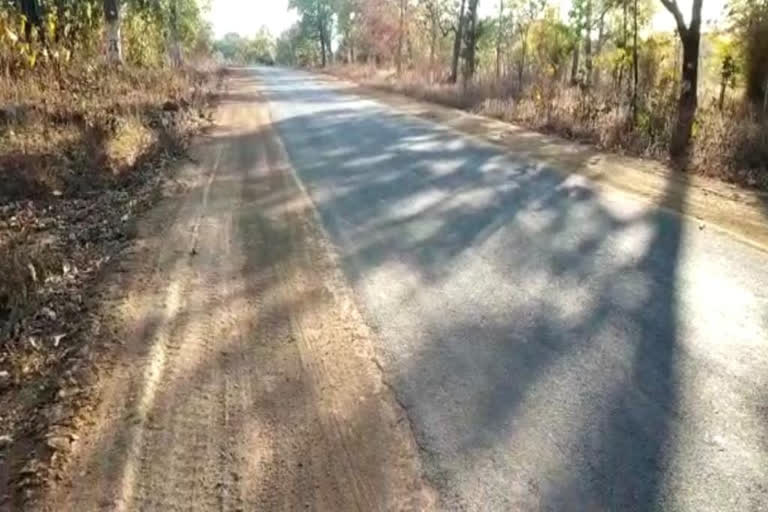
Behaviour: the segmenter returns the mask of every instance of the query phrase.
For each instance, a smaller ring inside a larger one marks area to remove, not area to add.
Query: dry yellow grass
[[[153,156],[172,150],[205,118],[213,76],[193,72],[165,69],[111,68],[80,63],[63,72],[52,69],[41,69],[14,77],[0,76],[0,355],[24,329],[23,319],[40,308],[61,283],[68,266],[77,265],[81,270],[98,265],[104,251],[99,246],[119,234],[121,219],[136,209],[143,197],[153,184],[163,165],[139,165],[152,161]],[[29,366],[18,356],[12,367],[20,371]]]
[[[632,128],[630,110],[626,102],[607,91],[586,91],[556,83],[530,83],[522,95],[512,85],[508,87],[491,79],[479,79],[467,85],[429,82],[424,73],[407,72],[398,77],[390,70],[383,70],[368,66],[340,66],[329,69],[330,73],[373,87],[452,107],[459,108],[533,129],[593,144],[602,149],[666,161],[676,109],[676,92],[674,88],[654,90],[644,98],[637,117],[637,125]],[[701,100],[695,125],[691,156],[687,171],[747,187],[768,190],[768,118],[751,113],[735,103],[721,112],[711,103]]]

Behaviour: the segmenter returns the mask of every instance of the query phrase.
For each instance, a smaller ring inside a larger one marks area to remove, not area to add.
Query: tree
[[[569,11],[569,17],[577,41],[581,41],[581,35],[586,24],[585,20],[586,14],[585,0],[574,0]],[[570,78],[571,85],[577,85],[579,78],[580,50],[581,45],[577,42],[574,46],[572,54],[572,60]]]
[[[44,33],[41,29],[42,25],[42,18],[40,5],[38,0],[21,0],[20,4],[21,10],[26,20],[24,24],[25,37],[28,42],[31,42],[32,31],[33,27],[37,27],[40,34]]]
[[[732,84],[736,70],[735,62],[731,54],[726,54],[723,58],[722,63],[720,92],[718,100],[718,109],[722,111],[724,107],[725,97],[728,86]]]
[[[682,13],[676,0],[660,0],[666,9],[673,15],[677,26],[677,30],[683,49],[683,53],[680,90],[677,118],[670,145],[670,155],[674,161],[682,163],[687,155],[697,108],[698,66],[701,32],[701,20],[702,0],[693,0],[690,25],[686,26]]]
[[[4,52],[5,48],[0,48],[0,59],[7,70],[18,66],[32,68],[42,65],[57,65],[79,58],[92,60],[103,54],[112,66],[122,62],[138,66],[161,66],[167,63],[172,41],[171,32],[176,34],[180,50],[206,53],[210,50],[211,34],[210,25],[204,20],[202,10],[208,0],[0,0],[0,44],[9,43],[14,52]]]
[[[398,77],[402,72],[403,50],[404,42],[406,35],[406,17],[408,5],[408,0],[399,0],[399,14],[398,45],[396,57],[396,65]]]
[[[566,63],[568,57],[579,43],[572,29],[560,21],[559,13],[554,8],[550,7],[544,11],[544,15],[532,25],[529,36],[531,44],[541,69],[549,72],[547,78],[552,81],[558,79]]]
[[[497,29],[496,50],[496,58],[495,73],[497,81],[501,79],[502,55],[502,45],[505,34],[504,33],[504,0],[499,0],[499,5],[496,31]]]
[[[309,36],[299,23],[297,23],[283,33],[278,39],[276,45],[276,60],[283,64],[307,66],[319,61],[318,49],[313,38]]]
[[[437,53],[441,37],[444,38],[451,32],[452,28],[444,18],[448,11],[445,0],[420,0],[421,11],[424,17],[424,24],[429,34],[429,54],[428,58],[430,73],[430,81],[434,81],[437,64]]]
[[[119,0],[104,0],[104,13],[106,25],[107,43],[107,56],[109,61],[114,64],[119,64],[123,61],[120,28],[120,5]]]
[[[586,70],[584,83],[586,87],[591,86],[592,80],[593,66],[592,43],[593,15],[593,0],[586,0],[584,17],[585,25],[584,54],[585,54],[585,66]]]
[[[356,1],[352,0],[344,0],[338,4],[336,13],[338,30],[342,36],[341,46],[347,54],[346,61],[351,64],[355,62],[356,58],[357,35],[356,31],[357,19]]]
[[[170,49],[171,61],[174,66],[179,67],[182,65],[182,54],[180,37],[179,32],[179,23],[178,0],[170,0],[169,18],[170,24]]]
[[[456,83],[458,76],[458,70],[459,62],[462,46],[463,34],[465,19],[464,13],[466,4],[466,0],[461,0],[460,6],[458,10],[456,21],[452,28],[454,35],[453,53],[451,67],[451,72],[449,80],[452,83]]]
[[[638,0],[633,0],[633,33],[632,56],[633,78],[631,106],[632,112],[632,121],[634,127],[637,123],[637,110],[639,79],[638,39]],[[698,42],[697,45],[697,51],[696,64],[698,67]]]
[[[295,8],[301,17],[301,25],[303,30],[305,30],[317,40],[320,53],[321,66],[326,67],[328,55],[331,53],[332,25],[334,11],[331,0],[290,0],[289,7]]]
[[[480,36],[481,30],[478,20],[477,11],[479,0],[469,0],[469,8],[467,14],[466,26],[465,59],[465,68],[464,79],[465,83],[471,80],[475,72],[476,60],[476,52],[478,40]]]
[[[357,6],[356,25],[361,37],[358,43],[361,52],[366,55],[370,63],[393,62],[397,57],[400,30],[399,25],[399,1],[363,0],[358,0]]]
[[[538,17],[545,5],[545,0],[526,0],[523,4],[517,17],[518,21],[518,29],[520,40],[520,56],[518,62],[518,87],[521,92],[524,86],[524,74],[527,63],[528,49],[528,35],[532,24]]]
[[[220,40],[215,42],[214,47],[223,57],[229,61],[242,63],[259,64],[269,64],[274,62],[275,46],[272,36],[266,27],[262,27],[253,38],[245,38],[236,33],[228,33]],[[294,63],[289,60],[285,63]]]
[[[744,63],[745,93],[747,101],[759,110],[766,111],[768,107],[768,0],[731,0],[729,14],[734,30],[739,36],[744,57]]]

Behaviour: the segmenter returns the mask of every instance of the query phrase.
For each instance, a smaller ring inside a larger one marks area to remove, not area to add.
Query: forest
[[[276,59],[285,64],[318,67],[377,86],[595,144],[606,149],[671,161],[683,169],[751,187],[768,189],[768,3],[764,0],[733,0],[716,21],[702,19],[703,0],[696,0],[685,12],[676,0],[575,0],[567,4],[543,0],[292,0],[291,5],[300,13],[299,21],[275,41]],[[667,17],[673,30],[659,30],[652,24],[657,14]]]

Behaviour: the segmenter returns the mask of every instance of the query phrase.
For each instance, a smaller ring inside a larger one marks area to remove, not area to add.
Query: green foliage
[[[571,27],[559,21],[557,12],[550,8],[545,11],[543,16],[532,24],[530,32],[530,42],[542,70],[552,77],[556,77],[567,62],[568,57],[578,42],[578,35]]]
[[[740,48],[743,58],[743,68],[747,100],[753,105],[764,111],[768,105],[768,0],[733,0],[729,5],[729,15],[732,31],[737,35]]]
[[[95,59],[104,52],[104,19],[103,0],[39,0],[25,4],[34,6],[32,16],[15,1],[0,0],[0,65],[8,72],[34,68],[43,65],[60,65],[74,59]],[[122,0],[121,27],[125,59],[128,64],[142,66],[159,66],[165,64],[171,39],[176,37],[184,53],[190,55],[205,53],[210,49],[211,30],[203,15],[207,3],[200,0]]]
[[[276,61],[281,64],[288,65],[308,66],[313,65],[320,61],[319,50],[317,45],[299,23],[287,30],[277,39],[276,46]]]
[[[313,39],[317,41],[320,52],[320,64],[325,65],[327,57],[331,52],[331,45],[333,29],[333,21],[337,12],[342,4],[341,0],[289,0],[289,7],[296,9],[300,16],[299,27],[302,33],[302,38]]]
[[[253,38],[246,38],[234,33],[227,34],[220,40],[215,42],[213,46],[215,51],[221,54],[222,57],[231,62],[235,62],[243,64],[268,63],[274,62],[275,52],[275,43],[272,36],[264,26]]]

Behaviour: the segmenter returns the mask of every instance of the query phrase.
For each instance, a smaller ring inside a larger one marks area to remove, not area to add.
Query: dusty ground
[[[44,68],[33,74],[8,79],[0,87],[0,219],[0,510],[20,510],[51,478],[56,478],[92,402],[93,361],[104,351],[112,352],[111,337],[98,310],[104,300],[98,291],[103,278],[135,235],[135,219],[157,202],[163,193],[174,194],[171,178],[191,136],[208,126],[212,102],[223,74],[172,70],[142,71],[101,69],[97,74],[76,65],[63,75]]]
[[[294,177],[260,96],[257,81],[244,75],[234,78],[217,115],[217,129],[193,146],[194,163],[183,168],[180,178],[190,190],[178,199],[165,201],[140,223],[138,241],[111,281],[113,301],[105,303],[123,345],[100,381],[101,400],[91,426],[82,433],[65,477],[40,507],[49,510],[428,510],[435,505],[435,494],[423,481],[417,448],[406,417],[377,366],[368,331],[359,314],[307,198]]]

